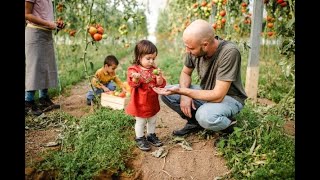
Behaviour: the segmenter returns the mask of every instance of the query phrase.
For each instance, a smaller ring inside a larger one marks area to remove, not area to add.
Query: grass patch
[[[244,109],[237,115],[238,124],[235,128],[235,131],[226,138],[222,139],[218,144],[218,149],[227,160],[227,164],[231,171],[232,177],[236,179],[273,179],[277,180],[284,179],[295,179],[295,152],[294,148],[295,144],[293,139],[286,136],[283,130],[283,119],[276,115],[263,113],[264,111],[260,109],[259,113],[252,110],[253,109],[257,110],[261,107],[251,105],[248,102]]]
[[[106,108],[101,108],[93,114],[81,119],[70,118],[65,120],[68,123],[63,132],[62,146],[60,151],[52,151],[41,166],[42,169],[51,170],[58,170],[58,179],[90,179],[96,175],[102,170],[105,170],[117,172],[119,170],[125,170],[125,164],[131,154],[134,143],[135,142],[129,138],[134,136],[133,125],[135,121],[130,117],[124,114],[124,112],[119,110],[113,110]]]

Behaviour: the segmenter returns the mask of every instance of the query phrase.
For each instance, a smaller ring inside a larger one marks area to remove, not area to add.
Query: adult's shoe
[[[187,123],[182,129],[173,131],[173,135],[178,136],[183,136],[187,134],[194,133],[198,132],[204,129],[204,128],[197,124],[193,124]]]
[[[43,98],[44,97],[40,98],[39,99],[39,106],[42,110],[44,112],[50,111],[51,110],[60,108],[60,105],[59,104],[55,104],[51,101],[49,97]]]
[[[43,113],[38,107],[35,103],[34,101],[25,101],[25,114],[29,114],[37,116],[41,115]]]
[[[233,133],[234,129],[234,125],[235,126],[237,122],[235,118],[228,118],[232,121],[231,122],[227,128],[223,130],[221,130],[222,133],[226,134],[230,135],[229,134]]]
[[[215,140],[213,144],[214,144],[214,147],[217,147],[218,143],[223,139],[224,139],[228,136],[234,132],[234,126],[235,126],[237,122],[235,118],[231,117],[232,118],[228,118],[232,121],[231,122],[227,128],[223,130],[221,130],[222,134],[216,139]]]

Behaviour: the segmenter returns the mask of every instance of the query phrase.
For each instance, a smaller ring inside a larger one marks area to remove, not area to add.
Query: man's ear
[[[209,42],[208,41],[204,41],[202,44],[204,45],[202,46],[208,46],[209,44]]]

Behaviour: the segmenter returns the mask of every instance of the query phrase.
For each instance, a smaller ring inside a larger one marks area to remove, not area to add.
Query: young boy
[[[121,80],[116,76],[115,71],[119,63],[117,59],[114,55],[109,55],[105,58],[104,62],[104,66],[96,71],[95,75],[94,76],[91,81],[92,86],[93,85],[96,95],[100,95],[102,92],[106,92],[113,91],[115,90],[117,86],[123,90],[125,93],[126,91]],[[91,88],[91,90],[89,90],[86,96],[87,98],[87,105],[91,105],[91,103],[94,98],[94,93]]]

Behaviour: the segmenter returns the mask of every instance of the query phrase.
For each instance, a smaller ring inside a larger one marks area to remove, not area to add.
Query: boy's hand
[[[108,87],[102,86],[102,88],[104,91],[105,92],[109,92],[111,90],[107,88]]]

